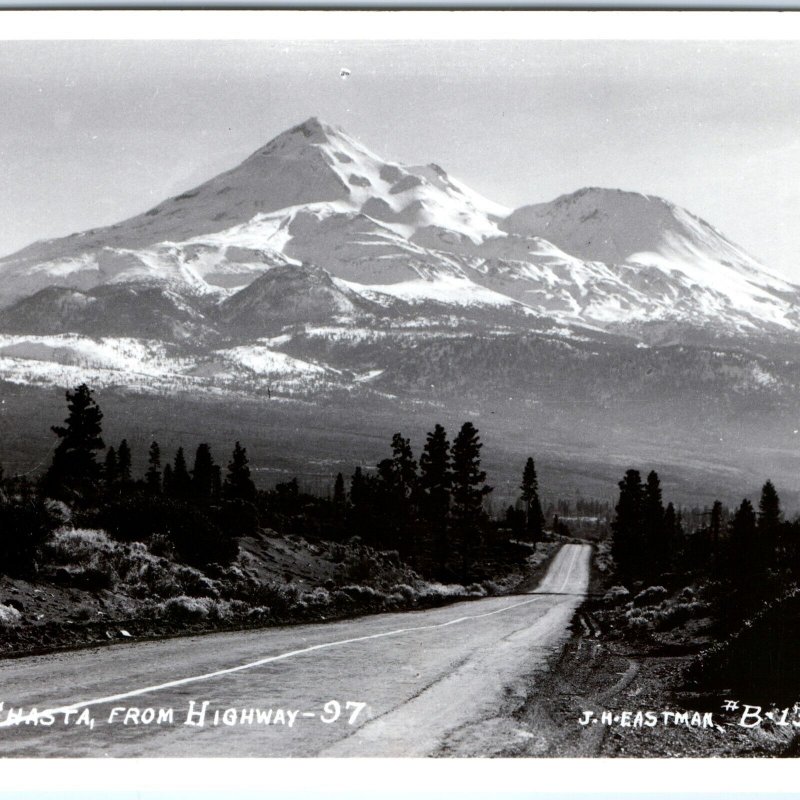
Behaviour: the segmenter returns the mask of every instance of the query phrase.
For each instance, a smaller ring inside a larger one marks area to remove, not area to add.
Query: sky
[[[5,255],[33,241],[109,224],[140,212],[235,165],[284,130],[313,115],[338,125],[387,160],[413,164],[435,162],[485,196],[510,207],[545,201],[586,186],[607,186],[662,196],[704,218],[759,259],[800,283],[800,260],[796,256],[800,217],[800,42],[594,41],[8,41],[0,42],[0,254]]]

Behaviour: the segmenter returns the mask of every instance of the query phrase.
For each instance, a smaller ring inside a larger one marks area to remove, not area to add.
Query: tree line
[[[464,422],[452,443],[439,423],[428,435],[418,461],[413,454],[410,441],[397,432],[391,439],[391,454],[370,471],[357,467],[348,482],[339,472],[329,498],[302,492],[296,478],[265,491],[255,488],[245,448],[236,441],[225,467],[216,462],[209,443],[197,444],[191,464],[183,447],[165,459],[157,441],[150,442],[144,474],[133,476],[133,458],[127,439],[106,447],[102,429],[103,413],[86,383],[66,392],[68,414],[63,424],[51,427],[57,439],[50,465],[38,481],[0,475],[0,573],[25,573],[33,568],[47,534],[65,520],[52,501],[60,501],[74,525],[102,528],[121,541],[147,541],[151,548],[198,566],[232,561],[238,550],[237,538],[263,528],[341,541],[355,537],[379,549],[394,550],[421,573],[438,579],[469,581],[491,576],[501,566],[523,559],[528,551],[516,543],[520,538],[532,543],[543,536],[544,524],[534,460],[529,457],[522,472],[518,508],[510,507],[502,520],[491,519],[484,501],[493,490],[481,465],[481,437],[472,422]]]
[[[767,597],[773,597],[792,582],[800,579],[800,520],[787,521],[784,517],[779,496],[771,479],[763,483],[757,507],[746,497],[735,509],[727,508],[717,499],[707,511],[693,511],[694,525],[685,524],[684,514],[671,503],[664,504],[659,476],[652,470],[643,481],[639,470],[629,469],[619,483],[619,496],[612,525],[612,550],[618,578],[626,584],[683,583],[689,578],[711,581],[718,587],[717,595],[727,598],[722,616],[730,620],[750,611]]]

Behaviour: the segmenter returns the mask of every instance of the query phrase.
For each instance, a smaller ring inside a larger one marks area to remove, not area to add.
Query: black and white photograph
[[[96,37],[45,14],[47,34],[10,36],[0,10],[0,753],[3,759],[369,757],[410,758],[751,758],[800,756],[800,65],[800,29],[793,14],[735,14],[751,33],[726,36],[721,12],[698,30],[690,14],[634,12],[640,36],[625,33],[626,13],[597,16],[597,34],[545,36],[549,12],[491,12],[483,35],[470,12],[255,12],[239,37],[185,37],[147,11],[149,36],[117,24]],[[584,32],[591,14],[572,12]]]

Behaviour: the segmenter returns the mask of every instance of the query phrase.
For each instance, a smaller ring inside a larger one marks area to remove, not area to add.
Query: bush
[[[330,593],[325,589],[321,587],[317,587],[312,590],[301,594],[299,598],[299,603],[312,610],[322,610],[330,607],[332,601]]]
[[[17,609],[7,605],[0,604],[0,629],[6,629],[16,627],[21,621],[21,614]]]
[[[635,596],[633,601],[635,605],[639,606],[656,604],[660,602],[666,597],[668,593],[665,587],[661,586],[650,586],[640,592]]]
[[[68,573],[70,577],[69,584],[72,587],[94,592],[112,589],[115,582],[109,570],[89,567],[84,569],[73,571]]]
[[[241,500],[231,500],[223,503],[212,510],[214,523],[227,537],[237,537],[253,535],[257,532],[259,525],[258,511],[254,504]]]
[[[630,595],[629,589],[621,585],[616,585],[611,587],[610,587],[603,597],[604,602],[615,604],[627,599]]]
[[[211,601],[206,598],[194,598],[182,595],[165,600],[160,606],[163,615],[177,622],[193,622],[203,620],[208,618],[210,613]]]
[[[238,546],[233,536],[221,530],[214,521],[216,511],[209,509],[202,509],[190,504],[141,492],[113,500],[87,517],[87,521],[93,526],[105,529],[115,539],[122,542],[139,542],[156,541],[155,548],[163,553],[168,552],[168,543],[172,544],[178,557],[187,564],[202,567],[212,562],[230,563],[238,553]],[[238,504],[224,504],[236,507],[231,513],[239,520],[247,518],[247,512]]]
[[[172,518],[166,534],[174,544],[179,558],[191,566],[202,567],[213,562],[228,564],[237,556],[239,548],[235,539],[221,530],[195,508],[184,506],[180,515]]]
[[[217,599],[219,595],[219,584],[194,567],[174,563],[151,552],[140,542],[123,543],[110,539],[103,531],[87,530],[62,530],[56,532],[47,547],[47,552],[53,562],[68,567],[57,573],[65,584],[91,590],[106,589],[121,583],[131,596],[140,599],[174,597],[184,595]]]
[[[0,573],[15,577],[28,577],[36,573],[45,541],[58,524],[58,520],[47,503],[38,498],[32,496],[23,498],[11,498],[0,502]]]
[[[176,622],[187,623],[202,621],[208,619],[219,621],[230,619],[235,611],[232,605],[224,601],[219,601],[208,598],[200,598],[181,595],[166,600],[158,606],[159,613],[164,616]],[[241,605],[234,608],[241,610]]]

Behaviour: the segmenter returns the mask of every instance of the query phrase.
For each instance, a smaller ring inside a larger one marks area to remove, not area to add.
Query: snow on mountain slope
[[[437,303],[447,307],[516,307],[533,315],[533,311],[515,301],[506,294],[482,287],[465,276],[451,275],[453,276],[440,276],[430,279],[419,278],[387,285],[376,285],[368,286],[340,281],[340,285],[345,285],[353,291],[383,304],[387,303],[386,298],[396,298],[412,305],[418,305],[424,303]]]
[[[451,178],[437,165],[408,168],[382,160],[339,129],[312,118],[275,138],[235,168],[136,217],[108,227],[36,243],[0,261],[0,305],[52,285],[86,290],[114,280],[178,279],[197,286],[206,283],[225,288],[240,287],[276,263],[288,263],[281,255],[286,239],[285,222],[294,215],[285,212],[327,203],[334,211],[347,215],[366,214],[404,238],[429,225],[444,226],[478,242],[482,236],[499,234],[497,222],[508,210],[481,197]],[[203,246],[203,238],[224,232],[225,249]],[[258,218],[257,236],[247,237],[247,224]],[[234,231],[241,233],[245,239],[236,242]],[[281,210],[285,213],[268,219],[268,215]],[[193,247],[179,246],[188,241]]]
[[[520,237],[544,237],[569,254],[585,261],[603,282],[612,274],[616,298],[602,293],[613,286],[592,281],[591,292],[585,293],[580,314],[588,319],[611,322],[658,317],[733,324],[741,331],[763,324],[773,329],[798,330],[798,288],[766,268],[705,221],[661,198],[617,190],[586,188],[550,202],[519,208],[500,225],[505,230]]]
[[[246,345],[226,350],[217,351],[217,354],[263,378],[294,376],[327,376],[336,371],[316,364],[289,356],[257,341],[251,345]]]
[[[0,307],[7,306],[5,331],[55,333],[65,330],[189,342],[221,335],[243,338],[279,333],[282,326],[376,319],[415,326],[437,314],[474,321],[479,308],[484,322],[501,325],[546,318],[562,326],[583,325],[644,338],[681,337],[681,330],[706,329],[714,335],[777,335],[800,332],[800,289],[762,266],[706,222],[659,197],[594,187],[511,212],[473,192],[436,165],[404,166],[380,158],[339,128],[312,118],[275,138],[236,167],[142,214],[119,224],[37,244],[0,261]],[[168,286],[168,294],[152,290],[130,297],[114,287]]]
[[[48,336],[24,336],[0,335],[0,380],[20,384],[70,387],[87,380],[94,387],[120,386],[144,392],[169,393],[182,390],[194,393],[249,392],[264,390],[269,386],[286,393],[314,391],[334,385],[352,383],[358,376],[344,375],[338,370],[287,355],[271,347],[269,340],[258,340],[252,344],[191,355],[182,354],[158,341],[108,337],[98,339],[72,334]]]

